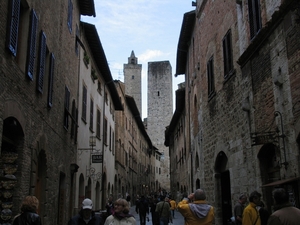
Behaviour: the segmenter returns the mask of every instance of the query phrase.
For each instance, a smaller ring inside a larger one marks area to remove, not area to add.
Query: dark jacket
[[[18,216],[14,219],[13,225],[41,225],[41,221],[40,217],[37,213],[31,212],[24,212]]]
[[[103,217],[101,217],[97,215],[96,216],[94,212],[92,212],[92,217],[90,221],[86,224],[84,220],[83,219],[81,211],[80,211],[79,215],[74,216],[74,217],[69,220],[68,225],[102,225],[104,224],[102,218]]]

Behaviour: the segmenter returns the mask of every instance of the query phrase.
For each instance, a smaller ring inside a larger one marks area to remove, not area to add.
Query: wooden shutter
[[[70,95],[70,91],[66,85],[65,87],[65,109],[64,122],[64,126],[67,130],[68,129],[69,123],[68,124],[69,109]]]
[[[37,86],[37,90],[41,93],[43,93],[43,89],[44,77],[45,72],[46,56],[46,36],[44,32],[42,30],[40,38],[40,46],[39,63],[38,71]]]
[[[48,92],[48,101],[47,106],[51,108],[53,105],[53,82],[54,70],[54,66],[55,58],[53,53],[50,54],[50,58],[49,75]]]
[[[7,40],[6,38],[8,48],[13,55],[16,56],[17,52],[18,34],[19,25],[20,9],[20,0],[11,0],[10,3],[11,3],[10,7],[11,7],[9,12],[8,25]]]
[[[26,68],[27,66],[26,72],[27,70],[27,76],[33,81],[34,69],[35,58],[36,44],[37,26],[38,20],[37,16],[34,10],[32,10],[31,15],[31,20],[29,32],[28,50],[27,59],[27,63]]]
[[[87,103],[87,90],[85,86],[83,86],[82,102],[82,118],[85,122],[86,121],[86,117]]]

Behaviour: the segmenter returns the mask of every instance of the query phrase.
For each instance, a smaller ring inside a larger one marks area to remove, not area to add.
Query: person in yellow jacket
[[[256,191],[255,191],[251,193],[249,197],[249,202],[248,206],[244,209],[242,219],[242,224],[245,225],[261,225],[261,220],[259,214],[259,212],[256,207],[260,205],[261,203],[261,194]]]
[[[176,218],[174,216],[175,212],[174,212],[177,207],[177,205],[176,201],[172,198],[170,201],[170,207],[172,214],[173,218]]]
[[[201,189],[197,189],[195,192],[188,195],[188,198],[184,198],[181,202],[178,203],[177,207],[178,211],[182,214],[185,219],[185,225],[211,225],[214,219],[214,209],[211,205],[207,204],[205,191]]]

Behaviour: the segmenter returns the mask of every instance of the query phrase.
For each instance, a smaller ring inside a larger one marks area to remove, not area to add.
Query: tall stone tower
[[[171,65],[169,61],[161,61],[159,62],[148,62],[148,107],[147,128],[147,132],[154,146],[157,147],[160,152],[163,153],[163,162],[159,166],[161,170],[156,178],[160,183],[162,188],[165,188],[166,190],[170,190],[170,180],[169,157],[169,149],[164,145],[165,135],[165,128],[169,125],[173,115],[173,101],[172,78],[172,69]]]
[[[141,78],[142,74],[141,73],[142,69],[142,65],[138,63],[138,59],[139,58],[135,57],[134,51],[132,51],[130,56],[128,59],[128,64],[124,64],[123,70],[124,74],[125,91],[125,95],[126,94],[133,97],[139,110],[141,116],[142,118],[142,97],[141,82]]]

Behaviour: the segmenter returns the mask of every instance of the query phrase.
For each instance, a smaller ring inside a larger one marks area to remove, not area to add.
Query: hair
[[[284,188],[278,188],[274,190],[272,194],[273,194],[273,197],[276,202],[276,204],[281,204],[288,203],[289,201],[289,194],[287,192]]]
[[[249,199],[250,200],[248,201],[253,202],[254,197],[255,198],[257,198],[261,197],[261,194],[256,191],[254,191],[250,194]]]
[[[242,194],[239,196],[239,200],[244,199],[242,198],[247,198],[246,194]]]
[[[194,194],[195,201],[196,200],[205,200],[206,199],[206,195],[204,191],[205,190],[199,189],[197,189]]]
[[[31,212],[36,212],[38,208],[39,204],[39,200],[34,196],[26,196],[23,200],[21,208],[21,211],[24,212],[30,211]]]
[[[126,199],[120,198],[116,200],[115,203],[116,204],[124,205],[123,206],[123,213],[128,214],[130,209],[129,210],[129,205]]]

